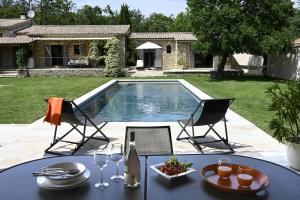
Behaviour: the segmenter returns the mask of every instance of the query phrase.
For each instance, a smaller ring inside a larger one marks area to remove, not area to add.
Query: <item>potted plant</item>
[[[274,111],[274,118],[270,121],[269,126],[270,130],[274,130],[273,135],[279,142],[286,144],[287,157],[289,161],[291,167],[295,169],[300,170],[300,111],[300,81],[289,80],[284,86],[279,86],[279,84],[275,84],[267,89],[267,94],[271,95],[271,103],[269,109],[270,111]]]
[[[30,49],[28,45],[21,45],[21,46],[17,48],[16,53],[16,63],[18,67],[18,76],[20,77],[24,77],[28,76],[28,71],[27,66],[28,60],[31,55],[30,56],[31,52]]]

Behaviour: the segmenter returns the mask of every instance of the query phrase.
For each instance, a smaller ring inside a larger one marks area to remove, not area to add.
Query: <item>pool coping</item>
[[[177,82],[181,84],[194,95],[201,100],[202,99],[209,99],[213,98],[211,97],[200,90],[191,84],[186,81],[182,79],[140,79],[136,80],[120,79],[114,79],[96,88],[89,92],[74,100],[75,103],[79,105],[79,104],[83,103],[90,98],[99,93],[107,89],[117,82]]]

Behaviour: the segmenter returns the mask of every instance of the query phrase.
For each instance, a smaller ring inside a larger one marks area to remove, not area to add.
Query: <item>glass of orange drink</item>
[[[238,180],[239,185],[243,188],[249,188],[253,181],[253,171],[251,167],[243,165],[240,165],[238,169],[237,182]]]
[[[217,172],[219,176],[223,179],[229,179],[230,176],[232,172],[232,167],[231,160],[228,158],[220,158],[218,162],[218,167]]]

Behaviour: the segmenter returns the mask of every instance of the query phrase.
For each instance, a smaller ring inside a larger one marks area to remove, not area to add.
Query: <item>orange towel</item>
[[[63,98],[51,97],[48,100],[48,110],[44,119],[44,121],[46,121],[52,124],[56,125],[60,125],[61,121],[61,117],[62,105],[64,99]]]

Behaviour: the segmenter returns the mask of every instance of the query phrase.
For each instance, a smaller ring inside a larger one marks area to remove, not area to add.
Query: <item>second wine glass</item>
[[[103,189],[107,188],[109,185],[109,183],[103,181],[103,169],[107,166],[108,160],[108,155],[106,149],[98,149],[94,151],[94,155],[93,157],[95,165],[99,168],[101,173],[101,177],[100,182],[96,183],[95,186],[96,188]]]
[[[121,176],[119,173],[119,163],[123,160],[124,156],[123,149],[123,145],[120,143],[114,143],[116,144],[112,144],[111,152],[110,156],[112,161],[116,164],[116,174],[110,178],[112,179],[110,180],[118,182],[123,180],[124,178],[124,176]]]

